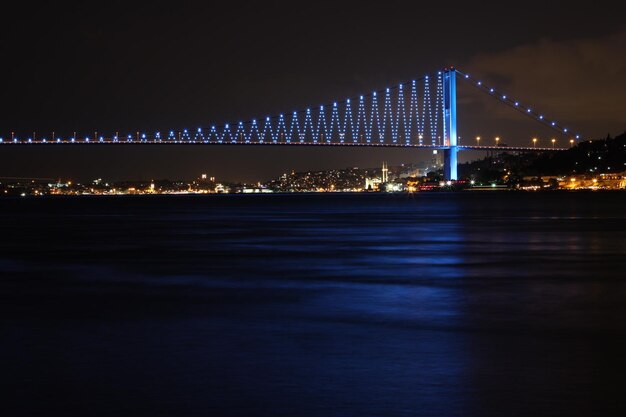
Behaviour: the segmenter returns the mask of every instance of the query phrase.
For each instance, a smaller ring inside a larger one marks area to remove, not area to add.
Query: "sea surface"
[[[625,416],[626,408],[626,193],[592,192],[517,193],[493,192],[386,194],[238,195],[130,197],[83,197],[0,199],[0,416],[322,416]]]

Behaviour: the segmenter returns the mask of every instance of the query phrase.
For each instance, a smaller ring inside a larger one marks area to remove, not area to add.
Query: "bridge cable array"
[[[21,140],[12,135],[10,142],[0,138],[0,143],[160,143],[277,144],[389,146],[438,147],[445,146],[443,72],[439,72],[415,80],[354,98],[322,105],[314,110],[310,108],[272,117],[233,124],[215,125],[191,131],[185,129],[178,131],[172,130],[164,135],[159,131],[153,134],[139,133],[123,136],[117,134],[107,137],[94,135],[93,140],[88,137],[78,139],[75,134],[70,138],[53,137],[49,139],[44,137]],[[469,75],[455,69],[460,78],[476,88],[564,135],[570,131],[554,121],[548,121],[545,117],[496,89],[485,86],[481,81],[475,80]],[[580,140],[580,135],[576,134],[575,139]]]
[[[459,74],[460,78],[484,93],[506,104],[521,113],[541,123],[562,135],[573,137],[577,140],[581,140],[581,134],[572,134],[568,128],[564,127],[557,122],[548,120],[543,114],[535,112],[532,107],[524,105],[521,102],[510,97],[504,93],[492,87],[487,87],[482,81],[473,79],[469,74],[466,74],[456,69],[457,74]]]

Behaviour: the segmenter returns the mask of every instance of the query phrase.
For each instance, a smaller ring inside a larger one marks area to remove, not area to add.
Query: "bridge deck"
[[[118,140],[105,139],[101,140],[60,140],[56,141],[34,140],[1,141],[0,145],[15,146],[51,146],[68,145],[72,146],[99,145],[240,145],[247,146],[252,145],[261,146],[265,145],[274,146],[278,145],[295,146],[330,146],[353,147],[389,147],[410,148],[440,150],[450,149],[450,146],[406,143],[368,142],[284,142],[265,141],[263,142],[221,141],[192,141],[146,140]],[[569,149],[560,147],[486,146],[461,145],[457,146],[458,151],[465,150],[488,151],[498,150],[499,151],[563,151]]]

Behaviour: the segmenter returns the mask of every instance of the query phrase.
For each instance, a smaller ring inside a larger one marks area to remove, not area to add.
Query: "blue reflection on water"
[[[599,415],[625,408],[609,381],[623,365],[626,307],[623,273],[626,250],[625,200],[613,194],[495,194],[423,194],[412,197],[376,195],[277,196],[185,198],[6,200],[1,208],[6,221],[0,224],[1,317],[3,330],[1,390],[13,393],[5,404],[12,414],[118,415],[328,416],[483,415]]]

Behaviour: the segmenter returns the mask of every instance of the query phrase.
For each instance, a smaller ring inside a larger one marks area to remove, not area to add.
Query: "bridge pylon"
[[[457,116],[456,69],[452,67],[444,70],[444,80],[443,84],[444,98],[444,144],[446,147],[444,150],[444,176],[445,180],[458,180],[457,171]]]

